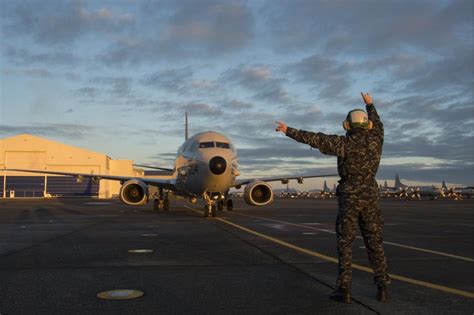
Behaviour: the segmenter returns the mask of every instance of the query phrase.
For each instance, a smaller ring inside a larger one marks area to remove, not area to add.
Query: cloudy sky
[[[237,147],[243,177],[334,172],[336,160],[274,132],[274,121],[281,120],[296,128],[343,135],[341,123],[348,111],[363,106],[359,92],[370,91],[384,123],[386,135],[379,180],[393,180],[396,172],[407,182],[439,183],[443,179],[450,183],[474,185],[473,22],[473,1],[309,1],[295,0],[223,1],[202,0],[152,1],[117,0],[111,1],[30,1],[0,0],[1,49],[0,114],[0,137],[29,133],[105,153],[116,159],[132,159],[137,162],[171,166],[177,148],[183,141],[184,111],[190,113],[190,133],[208,130],[223,132],[231,138]]]

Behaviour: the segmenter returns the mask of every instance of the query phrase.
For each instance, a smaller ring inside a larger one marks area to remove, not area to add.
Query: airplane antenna
[[[189,113],[185,112],[185,140],[188,140],[188,114]]]

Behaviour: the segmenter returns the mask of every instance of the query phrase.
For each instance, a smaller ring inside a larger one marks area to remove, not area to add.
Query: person
[[[377,299],[382,302],[388,301],[388,294],[387,285],[390,281],[386,259],[383,246],[383,218],[378,205],[379,193],[375,178],[380,162],[384,137],[383,125],[376,110],[369,93],[361,93],[367,112],[361,109],[356,109],[349,112],[343,126],[346,131],[346,136],[310,132],[289,127],[283,122],[277,122],[276,131],[285,133],[289,137],[297,141],[318,149],[324,154],[337,156],[337,166],[340,179],[337,189],[338,205],[336,224],[338,263],[338,274],[336,288],[331,297],[342,302],[351,303],[351,294],[350,290],[352,279],[351,265],[352,261],[352,244],[355,237],[355,231],[357,223],[362,234],[370,263],[374,272],[374,281],[377,286]]]

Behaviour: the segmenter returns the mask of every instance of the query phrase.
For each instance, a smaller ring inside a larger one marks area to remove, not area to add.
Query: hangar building
[[[97,182],[86,178],[78,184],[76,177],[48,175],[5,171],[4,168],[59,171],[93,174],[132,176],[143,176],[143,171],[134,169],[131,160],[114,160],[104,154],[95,152],[65,144],[29,134],[21,134],[16,136],[0,139],[0,194],[3,198],[16,197],[43,197],[52,196],[65,197],[82,196],[104,198],[111,198],[118,195],[121,184],[117,181],[101,180]]]

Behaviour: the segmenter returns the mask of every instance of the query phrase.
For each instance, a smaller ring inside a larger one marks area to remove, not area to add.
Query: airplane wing
[[[146,168],[159,170],[173,172],[174,170],[175,169],[167,168],[159,167],[146,165],[140,164],[133,164],[133,166],[141,167]]]
[[[299,183],[302,183],[304,178],[310,178],[327,177],[331,177],[340,176],[337,174],[326,174],[322,175],[314,175],[298,176],[276,177],[263,178],[243,179],[238,180],[234,183],[233,187],[236,187],[249,184],[251,182],[256,180],[265,182],[269,182],[280,181],[284,184],[285,184],[290,180],[296,179]]]
[[[79,180],[86,178],[91,178],[95,180],[102,180],[100,179],[109,180],[113,180],[123,182],[133,179],[139,180],[143,182],[148,185],[162,188],[171,190],[175,190],[176,186],[176,182],[175,179],[166,179],[148,178],[128,176],[105,175],[99,174],[74,173],[72,172],[46,171],[38,170],[15,169],[4,169],[4,171],[12,171],[32,173],[48,174],[57,175],[71,176],[75,177]]]

